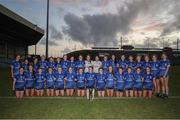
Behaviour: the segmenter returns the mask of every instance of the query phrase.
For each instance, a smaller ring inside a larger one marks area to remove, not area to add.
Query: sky
[[[180,38],[180,0],[50,0],[49,32],[49,54],[52,56],[59,56],[66,52],[82,49],[86,49],[95,46],[99,46],[118,47],[120,44],[120,38],[123,37],[123,45],[132,45],[136,47],[142,47],[161,48],[165,46],[176,48],[176,42],[177,38]],[[1,4],[33,23],[45,30],[46,28],[46,0],[0,0],[0,4]],[[37,54],[45,54],[45,40],[46,36],[44,36],[37,45]],[[34,53],[34,46],[29,46],[29,53],[32,54]]]

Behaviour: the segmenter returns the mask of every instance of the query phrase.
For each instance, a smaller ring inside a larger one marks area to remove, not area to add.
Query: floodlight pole
[[[48,58],[48,40],[49,26],[49,0],[47,0],[47,17],[46,30],[46,58]]]
[[[123,38],[121,36],[120,41],[121,43],[120,44],[122,50],[122,40]]]
[[[177,38],[177,52],[179,49],[179,38]]]

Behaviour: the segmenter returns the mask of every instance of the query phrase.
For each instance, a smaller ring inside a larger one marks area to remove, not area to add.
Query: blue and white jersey
[[[128,61],[127,64],[127,66],[131,68],[133,71],[135,66],[136,65],[134,61]]]
[[[56,66],[55,64],[56,68],[57,69],[63,67],[61,66],[61,62],[56,62]]]
[[[135,69],[139,67],[142,68],[144,67],[144,62],[142,61],[138,62],[136,62],[135,65]]]
[[[53,73],[47,73],[46,76],[45,80],[46,78],[46,87],[49,88],[55,87],[54,86],[55,77]]]
[[[124,78],[125,76],[125,81],[128,82],[134,82],[134,73],[132,72],[130,73],[125,73]]]
[[[73,73],[76,73],[76,66],[75,61],[70,61],[70,67],[72,67]]]
[[[113,87],[114,89],[114,84],[115,78],[113,74],[114,73],[107,72],[106,75],[106,88],[112,89]]]
[[[38,89],[44,89],[44,82],[45,78],[43,74],[36,74],[35,78],[36,80],[36,89],[40,90]]]
[[[38,65],[39,63],[39,68],[41,68],[43,70],[47,68],[48,66],[47,61],[44,60],[43,62],[42,60],[40,61],[39,61]]]
[[[115,74],[116,80],[116,84],[124,83],[124,78],[125,80],[124,75],[124,74],[117,73]]]
[[[68,60],[65,61],[64,59],[62,62],[61,60],[61,66],[64,72],[67,72],[70,65]]]
[[[15,76],[19,74],[19,69],[21,65],[20,61],[13,60],[11,64],[11,66],[13,70],[13,75]]]
[[[170,61],[168,60],[162,60],[160,61],[159,72],[159,76],[163,77],[161,76],[165,77],[163,76],[167,77],[169,75],[168,66],[170,66]]]
[[[149,73],[148,75],[147,72],[144,76],[144,83],[153,83],[154,78],[153,74]]]
[[[96,76],[95,77],[95,73],[86,73],[85,77],[86,79],[86,87],[89,88],[94,88]]]
[[[109,61],[102,61],[102,67],[105,74],[108,70],[108,68],[110,65]]]
[[[141,73],[134,73],[134,82],[137,83],[142,82],[143,76]]]
[[[147,67],[151,67],[151,62],[149,60],[148,62],[144,61],[143,64],[143,69],[146,69]]]
[[[24,72],[27,72],[28,70],[29,65],[25,63],[22,63],[22,67],[24,68]]]
[[[151,71],[154,76],[154,77],[158,77],[159,75],[159,65],[160,65],[159,61],[152,61],[151,64]]]
[[[77,77],[77,88],[85,88],[85,81],[86,77],[84,73],[80,74],[81,73],[78,73],[76,79]]]
[[[67,73],[66,76],[66,88],[69,89],[74,89],[75,88],[75,84],[76,74],[72,73]]]
[[[117,64],[118,64],[118,66],[123,68],[123,70],[126,70],[127,66],[128,65],[126,60],[122,61],[123,60],[119,60]]]
[[[118,72],[117,71],[117,65],[116,67],[117,63],[117,62],[113,60],[109,60],[109,66],[110,64],[113,68],[114,73]]]
[[[59,73],[57,72],[54,74],[55,78],[55,88],[64,88],[64,82],[65,74],[63,73]]]
[[[106,84],[105,79],[106,79],[106,75],[102,73],[103,74],[97,73],[96,76],[96,88],[99,90],[103,90],[105,88]]]
[[[33,69],[36,74],[38,71],[38,69],[39,67],[37,63],[35,64],[33,64]]]
[[[26,72],[25,73],[25,81],[26,79],[25,87],[28,88],[33,88],[34,86],[35,78],[32,72],[28,71]]]
[[[18,89],[24,89],[25,85],[25,75],[23,74],[17,74],[14,79],[16,80],[15,84],[15,88]]]
[[[55,69],[56,65],[55,66],[55,62],[48,62],[47,64],[49,69],[50,68]]]
[[[78,70],[79,68],[83,68],[84,70],[85,65],[85,61],[81,60],[82,61],[78,60],[75,62],[76,69]]]

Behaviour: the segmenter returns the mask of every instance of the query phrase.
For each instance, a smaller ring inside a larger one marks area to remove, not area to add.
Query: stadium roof
[[[0,6],[0,20],[1,18],[0,25],[0,39],[5,40],[10,43],[15,44],[19,44],[32,45],[37,44],[40,39],[41,39],[44,34],[44,30],[40,28],[36,25],[30,22],[12,11],[1,5]]]

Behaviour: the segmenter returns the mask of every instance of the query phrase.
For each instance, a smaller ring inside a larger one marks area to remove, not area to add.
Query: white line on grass
[[[64,100],[68,99],[66,100],[71,99],[88,99],[85,97],[73,97],[75,96],[71,97],[48,97],[45,96],[41,97],[25,97],[22,99],[66,99]],[[109,99],[143,99],[145,98],[134,97],[130,98],[132,97],[96,97],[93,99],[98,99],[102,100]],[[0,96],[0,99],[16,99],[16,97],[14,96]],[[180,96],[169,96],[169,99],[180,99]]]

